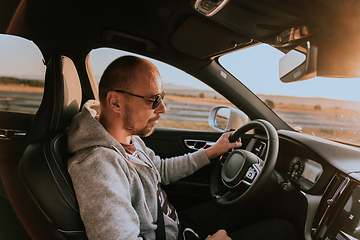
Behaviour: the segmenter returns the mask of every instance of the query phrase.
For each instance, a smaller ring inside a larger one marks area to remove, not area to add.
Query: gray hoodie
[[[89,239],[124,239],[128,240],[137,239],[156,239],[155,234],[157,218],[157,183],[167,184],[189,175],[200,168],[210,163],[203,149],[194,153],[167,159],[160,159],[151,149],[147,148],[142,140],[135,135],[132,139],[136,147],[139,158],[127,154],[121,144],[109,134],[97,120],[98,101],[89,101],[84,106],[81,112],[73,119],[68,132],[68,139],[70,152],[76,154],[68,161],[68,169],[71,176],[80,208],[80,213],[86,229],[86,233]],[[164,214],[164,219],[167,239],[176,240],[178,235],[178,225],[169,217]]]

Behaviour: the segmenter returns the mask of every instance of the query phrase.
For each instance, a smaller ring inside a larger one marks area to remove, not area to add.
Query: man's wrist
[[[207,156],[209,160],[214,158],[218,156],[214,150],[213,147],[209,147],[211,148],[204,149]]]

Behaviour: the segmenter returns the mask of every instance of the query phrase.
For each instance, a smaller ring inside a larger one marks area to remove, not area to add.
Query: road
[[[304,113],[285,111],[277,111],[278,115],[293,127],[300,128],[312,128],[317,129],[338,130],[340,129],[353,131],[359,129],[359,120],[351,117],[337,116],[323,113],[323,112]],[[207,122],[210,110],[214,106],[191,103],[180,103],[167,101],[165,103],[168,111],[162,115],[162,119],[169,120],[194,121]],[[42,99],[42,93],[20,92],[16,92],[0,91],[0,110],[35,112],[40,104]]]
[[[23,92],[16,92],[4,91],[0,91],[0,110],[18,111],[21,112],[36,112],[41,102],[43,93]]]

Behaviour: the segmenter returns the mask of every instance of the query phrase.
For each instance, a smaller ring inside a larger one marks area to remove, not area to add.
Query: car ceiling
[[[360,14],[360,1],[348,0],[276,0],[272,1],[258,0],[230,0],[226,6],[212,17],[205,17],[194,9],[195,0],[150,0],[112,1],[108,0],[98,1],[59,1],[25,0],[21,1],[3,0],[0,3],[0,32],[21,36],[34,41],[42,51],[46,60],[53,54],[59,53],[75,58],[84,58],[91,49],[102,47],[113,47],[151,57],[171,64],[190,73],[203,68],[219,55],[261,42],[272,44],[278,34],[293,27],[305,25],[311,30],[308,38],[314,46],[318,47],[318,75],[326,77],[360,77]],[[285,52],[301,43],[296,41],[294,45],[278,47]]]

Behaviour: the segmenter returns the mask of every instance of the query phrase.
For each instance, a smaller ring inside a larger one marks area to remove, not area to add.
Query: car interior
[[[229,126],[227,130],[237,130],[234,138],[241,138],[243,144],[241,149],[261,159],[261,163],[251,165],[253,173],[258,176],[253,183],[251,177],[247,178],[249,189],[244,195],[231,192],[226,186],[237,184],[220,177],[222,169],[234,167],[227,164],[226,159],[231,159],[231,153],[225,155],[188,177],[163,187],[173,205],[180,211],[208,201],[213,201],[224,211],[238,211],[240,225],[245,226],[267,219],[277,218],[287,220],[295,226],[299,239],[360,239],[360,208],[359,204],[360,168],[360,149],[358,145],[346,144],[300,133],[292,128],[263,101],[219,63],[219,57],[263,43],[267,44],[286,54],[295,48],[301,50],[306,43],[311,42],[311,49],[316,49],[317,63],[312,69],[306,65],[307,77],[316,72],[316,76],[360,78],[360,51],[356,51],[360,44],[360,2],[337,0],[314,0],[310,1],[290,0],[265,1],[261,0],[185,0],[87,1],[1,0],[0,5],[0,34],[16,36],[32,41],[41,52],[46,69],[44,90],[40,106],[34,113],[0,110],[0,218],[0,239],[88,239],[79,212],[79,207],[67,168],[67,129],[73,117],[79,112],[86,101],[93,99],[98,100],[97,82],[92,71],[89,56],[92,49],[109,48],[136,54],[169,64],[200,80],[223,96],[251,120],[248,124]],[[193,130],[157,127],[152,135],[142,140],[162,158],[182,155],[210,145],[220,137],[223,132]],[[297,168],[313,169],[309,176],[301,178],[296,175]],[[290,39],[294,31],[301,35]]]

